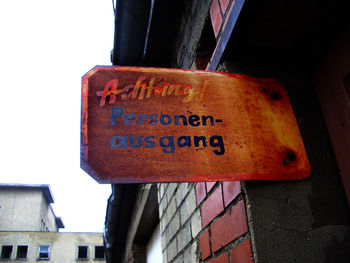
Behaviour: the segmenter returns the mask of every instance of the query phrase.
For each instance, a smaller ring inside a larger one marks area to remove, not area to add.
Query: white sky
[[[55,200],[53,207],[57,216],[61,216],[66,227],[63,231],[76,232],[103,232],[107,198],[111,192],[111,185],[99,185],[80,168],[80,127],[81,77],[95,65],[111,65],[109,52],[113,49],[114,20],[111,0],[63,0],[59,1],[45,0],[0,1],[0,89],[1,93],[0,112],[0,183],[50,184]]]

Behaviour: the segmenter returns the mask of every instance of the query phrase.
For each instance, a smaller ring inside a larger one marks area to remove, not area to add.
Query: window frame
[[[38,250],[37,259],[40,260],[49,260],[50,258],[50,252],[51,246],[46,244],[44,245],[40,245],[38,246]],[[46,257],[41,257],[40,254],[45,252],[41,252],[41,249],[45,247],[47,247],[47,252],[48,256]]]
[[[0,260],[8,260],[12,258],[13,249],[13,245],[2,245],[1,247]],[[6,247],[11,248],[9,254],[9,256],[7,257],[3,257],[4,252],[4,248]]]
[[[16,252],[16,260],[27,260],[28,258],[28,250],[29,246],[27,245],[17,245]],[[19,257],[19,254],[20,248],[26,248],[25,255],[25,257]]]
[[[77,247],[76,260],[79,261],[88,261],[89,259],[89,246],[87,245],[78,245]],[[86,257],[79,257],[80,252],[80,248],[86,248]]]
[[[104,246],[102,245],[95,245],[94,248],[94,260],[105,260],[106,258],[105,249],[104,251]],[[97,255],[96,250],[97,248],[101,248],[103,251],[103,258],[101,257],[96,257],[96,253]]]

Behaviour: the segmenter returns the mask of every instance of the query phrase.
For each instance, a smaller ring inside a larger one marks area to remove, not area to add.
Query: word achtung
[[[133,99],[143,100],[144,98],[148,99],[154,96],[184,96],[183,102],[185,103],[190,102],[193,98],[196,92],[194,87],[190,84],[181,85],[181,84],[165,82],[161,81],[155,84],[155,78],[153,77],[149,80],[148,85],[144,82],[147,76],[140,76],[137,80],[135,84],[125,85],[127,86],[121,87],[119,85],[119,80],[115,79],[109,80],[105,85],[103,91],[97,91],[96,95],[100,97],[99,107],[105,106],[107,98],[109,98],[109,104],[113,104],[116,103],[116,99],[120,96],[121,100],[126,100],[130,98]]]

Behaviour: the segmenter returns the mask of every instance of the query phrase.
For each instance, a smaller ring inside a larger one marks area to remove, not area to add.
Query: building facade
[[[38,260],[42,261],[61,263],[68,263],[80,261],[89,262],[105,262],[104,250],[102,233],[70,233],[60,232],[20,231],[0,231],[0,239],[1,249],[0,260],[3,262],[37,262]]]
[[[102,233],[70,233],[58,232],[64,226],[61,218],[55,215],[51,205],[54,201],[49,185],[8,184],[0,184],[0,261],[5,262],[36,262],[40,260],[59,263],[80,261],[93,262],[105,262],[105,254]]]
[[[167,4],[163,1],[155,2],[154,6],[145,4],[140,8],[139,1],[120,1],[117,6],[116,17],[115,41],[112,59],[114,65],[135,66],[139,65],[217,71],[250,75],[256,77],[276,78],[286,86],[298,123],[312,169],[311,177],[303,181],[283,182],[253,181],[171,183],[149,185],[114,185],[107,211],[105,241],[107,245],[107,262],[147,262],[145,246],[160,227],[162,263],[194,262],[217,263],[330,262],[350,262],[349,164],[350,148],[350,90],[349,86],[350,62],[350,22],[348,14],[350,7],[347,1],[323,1],[317,0],[300,3],[293,1],[255,1],[233,0],[179,1],[175,4]]]
[[[48,185],[32,185],[10,184],[0,184],[0,201],[1,211],[0,220],[0,230],[5,231],[43,231],[58,232],[59,228],[64,228],[61,218],[55,215],[51,205],[54,201],[52,193]]]

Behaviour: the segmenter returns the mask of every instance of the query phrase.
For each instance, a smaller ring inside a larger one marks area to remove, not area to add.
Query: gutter
[[[117,0],[115,11],[115,23],[114,46],[112,51],[111,60],[113,65],[128,66],[138,66],[143,65],[147,46],[154,0]],[[112,194],[108,200],[105,223],[104,238],[106,257],[106,263],[122,262],[124,255],[126,246],[126,242],[131,220],[140,186],[139,184],[114,184],[112,187]]]
[[[148,33],[150,28],[152,8],[154,3],[153,0],[119,0],[116,2],[115,21],[115,28],[114,47],[111,60],[113,65],[130,66],[139,66],[143,64],[145,52],[147,45]]]
[[[130,222],[136,201],[136,198],[138,194],[139,188],[139,184],[113,184],[112,187],[112,193],[108,201],[105,223],[104,238],[104,244],[106,252],[106,262],[112,263],[121,262],[124,254],[126,243],[127,236],[129,229]]]

